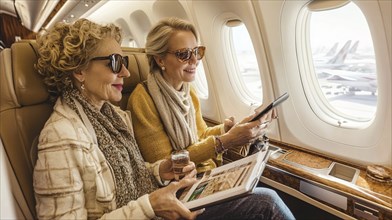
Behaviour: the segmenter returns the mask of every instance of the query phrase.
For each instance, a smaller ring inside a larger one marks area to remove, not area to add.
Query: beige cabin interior
[[[35,219],[35,202],[32,182],[33,170],[36,159],[36,140],[41,130],[52,111],[52,106],[48,101],[48,94],[43,83],[34,66],[37,61],[37,50],[35,41],[22,41],[13,44],[10,48],[3,49],[0,54],[0,80],[1,84],[0,91],[0,135],[3,155],[8,164],[9,175],[8,180],[10,188],[5,190],[10,191],[15,204],[18,208],[17,219]],[[368,219],[390,219],[392,215],[391,195],[392,185],[374,182],[366,178],[366,168],[361,166],[350,167],[343,161],[313,152],[306,151],[302,148],[277,141],[271,139],[270,143],[282,149],[270,159],[262,176],[261,182],[278,189],[343,219],[354,219],[352,216]],[[124,81],[123,98],[119,105],[124,109],[127,104],[128,97],[138,83],[146,79],[149,69],[147,60],[143,48],[123,48],[123,54],[129,56],[130,63],[129,68],[131,76]],[[331,201],[316,199],[320,192],[329,195],[333,195]],[[319,172],[327,170],[333,168],[327,178],[321,177]],[[343,173],[354,169],[352,173],[355,178],[346,180],[349,176]],[[310,196],[305,195],[303,189],[318,193]],[[342,202],[339,207],[336,198],[340,198]],[[334,177],[340,177],[339,182]]]

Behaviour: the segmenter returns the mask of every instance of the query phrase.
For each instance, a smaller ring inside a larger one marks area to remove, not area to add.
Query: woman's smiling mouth
[[[122,91],[123,89],[123,84],[113,84],[111,85],[117,89],[117,90]]]

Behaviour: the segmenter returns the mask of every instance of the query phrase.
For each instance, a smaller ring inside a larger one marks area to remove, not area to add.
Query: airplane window
[[[138,47],[137,42],[135,40],[131,39],[128,44],[128,47]]]
[[[138,44],[137,43],[134,39],[130,38],[129,40],[127,39],[123,39],[121,43],[121,46],[134,48],[138,48]]]
[[[193,83],[194,86],[197,94],[201,99],[207,99],[208,97],[208,86],[204,68],[203,63],[200,61],[198,66],[196,70],[197,70],[195,78],[195,80]]]
[[[374,117],[376,110],[378,92],[377,87],[377,76],[375,56],[373,43],[366,19],[359,8],[354,3],[350,3],[342,7],[331,10],[311,12],[310,29],[310,41],[315,77],[322,95],[330,109],[336,114],[347,119],[357,121],[369,121]]]
[[[260,76],[260,72],[256,56],[252,42],[248,31],[245,25],[241,21],[241,25],[227,25],[231,47],[233,51],[233,63],[236,64],[237,74],[233,80],[234,82],[239,82],[241,88],[238,88],[243,92],[240,94],[246,94],[246,99],[251,103],[261,103],[263,95],[262,94],[262,85]],[[238,85],[238,83],[233,84]]]

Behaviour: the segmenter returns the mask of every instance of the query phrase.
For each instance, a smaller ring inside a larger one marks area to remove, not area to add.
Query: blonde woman
[[[132,113],[135,136],[145,161],[152,162],[168,157],[173,150],[185,149],[189,151],[191,159],[196,163],[198,172],[204,172],[221,164],[221,153],[228,149],[238,148],[253,141],[265,132],[265,126],[260,126],[262,122],[271,120],[272,113],[268,114],[260,120],[248,123],[251,116],[245,118],[239,123],[234,124],[234,118],[227,118],[223,124],[212,127],[208,127],[202,117],[200,103],[195,91],[191,86],[191,82],[195,80],[196,68],[206,52],[206,47],[200,46],[197,32],[192,24],[183,20],[175,18],[160,21],[149,33],[147,37],[146,50],[151,72],[146,82],[137,86],[129,99],[128,108]]]
[[[261,126],[262,122],[271,120],[272,114],[267,115],[259,120],[248,122],[252,116],[245,118],[239,123],[234,124],[233,118],[227,120],[222,124],[209,129],[203,119],[198,98],[190,83],[195,79],[197,65],[203,57],[206,51],[205,47],[199,45],[198,35],[193,25],[186,21],[176,18],[168,18],[159,22],[152,28],[147,37],[146,51],[150,66],[151,73],[144,84],[139,84],[131,95],[127,107],[131,110],[135,132],[135,136],[143,156],[146,161],[152,162],[167,158],[173,150],[187,149],[190,155],[190,159],[197,164],[198,171],[202,172],[213,168],[217,166],[216,162],[221,154],[228,149],[239,147],[252,141],[263,133],[265,127]],[[257,188],[254,195],[208,208],[199,217],[203,219],[293,219],[291,212],[275,192],[269,189]]]

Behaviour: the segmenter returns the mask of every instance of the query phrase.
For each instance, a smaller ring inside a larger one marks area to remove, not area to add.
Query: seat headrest
[[[149,67],[147,59],[144,48],[122,48],[124,57],[125,56],[129,56],[129,64],[128,69],[130,73],[130,77],[124,79],[124,86],[123,93],[131,93],[138,83],[146,79],[147,75],[149,71]]]
[[[127,105],[128,99],[130,95],[138,83],[146,80],[149,72],[149,67],[148,60],[146,56],[145,49],[143,48],[122,48],[124,56],[129,56],[129,64],[128,69],[130,73],[130,77],[124,79],[123,92],[122,90],[123,95],[122,100],[118,104],[121,108],[125,110]]]
[[[42,103],[48,100],[49,95],[43,82],[41,77],[35,67],[38,57],[38,51],[36,51],[37,46],[34,41],[24,41],[22,42],[14,43],[10,49],[5,49],[2,53],[1,60],[3,65],[2,66],[0,74],[0,80],[2,83],[1,90],[1,98],[0,109],[1,111],[12,108],[37,104]]]

